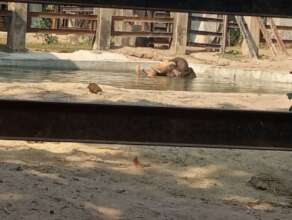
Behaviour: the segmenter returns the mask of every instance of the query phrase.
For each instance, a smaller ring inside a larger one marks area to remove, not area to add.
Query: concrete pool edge
[[[117,72],[135,72],[138,64],[142,67],[146,67],[159,62],[155,61],[144,61],[146,60],[138,61],[121,61],[116,60],[94,61],[75,60],[53,59],[12,59],[2,58],[0,61],[0,67],[17,68],[42,69],[59,70],[83,70],[92,71]],[[229,79],[235,82],[238,81],[254,81],[252,80],[261,81],[271,82],[286,83],[292,83],[292,75],[285,71],[267,71],[252,69],[226,67],[204,64],[196,64],[192,63],[191,65],[194,69],[198,76],[204,78],[214,78],[214,80],[225,79]]]

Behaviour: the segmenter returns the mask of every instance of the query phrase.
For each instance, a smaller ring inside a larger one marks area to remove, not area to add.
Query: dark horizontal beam
[[[168,32],[145,32],[147,31],[137,32],[121,31],[112,31],[112,36],[125,36],[146,37],[153,37],[164,38],[168,38],[172,37],[173,33]]]
[[[193,16],[193,15],[189,18],[193,21],[199,21],[210,22],[214,22],[219,23],[221,22],[222,24],[223,20],[224,19],[220,18],[205,17],[197,16]]]
[[[64,34],[95,34],[96,32],[96,30],[92,29],[86,29],[68,28],[62,28],[58,29],[54,28],[53,29],[45,28],[32,28],[28,27],[27,30],[28,33],[47,33]]]
[[[260,149],[285,150],[292,150],[292,113],[246,111],[184,108],[168,107],[151,107],[116,105],[101,105],[95,104],[61,103],[17,101],[0,101],[0,139],[33,140],[56,141],[91,142],[100,143],[126,143],[135,144],[203,147],[210,147]]]
[[[221,45],[219,44],[203,43],[189,42],[187,42],[187,46],[190,47],[197,47],[212,48],[217,49],[221,48]]]
[[[84,6],[105,7],[140,9],[148,8],[149,9],[154,9],[176,11],[214,13],[218,14],[222,13],[227,14],[248,15],[269,16],[292,16],[292,0],[203,0],[205,1],[197,0],[184,0],[180,1],[176,0],[12,0],[16,2],[44,3],[51,4],[59,4],[80,5]],[[3,0],[7,2],[11,0]]]
[[[68,19],[74,19],[94,21],[98,20],[96,15],[90,15],[68,14],[60,13],[42,12],[30,12],[29,11],[28,16],[33,17],[54,18],[57,19],[57,18]],[[1,16],[1,12],[0,14]]]
[[[189,33],[197,35],[205,35],[214,36],[218,36],[222,37],[222,33],[218,32],[210,31],[205,31],[193,30],[189,30]]]
[[[131,22],[133,21],[140,22],[163,23],[163,24],[168,23],[173,23],[174,21],[174,19],[170,17],[144,17],[126,16],[112,16],[112,20],[115,21],[122,21]]]

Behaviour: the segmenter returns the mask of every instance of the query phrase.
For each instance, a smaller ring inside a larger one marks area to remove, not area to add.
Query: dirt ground
[[[267,49],[260,49],[261,56],[259,60],[251,59],[240,54],[240,48],[229,48],[225,54],[225,56],[217,52],[209,52],[203,51],[199,47],[197,51],[181,57],[186,58],[188,62],[196,64],[207,64],[219,66],[227,66],[237,68],[244,68],[262,70],[288,71],[288,73],[292,72],[292,49],[288,49],[289,56],[282,56],[280,55],[276,57],[271,56],[271,52]],[[120,53],[128,56],[132,58],[140,58],[154,60],[160,60],[173,58],[176,56],[174,52],[170,50],[161,50],[149,48],[138,48],[124,47],[124,48],[112,50],[115,52]]]
[[[91,94],[87,88],[88,84],[76,83],[53,83],[49,82],[37,83],[18,83],[0,83],[0,90],[1,98],[10,99],[19,99],[55,101],[70,102],[110,103],[129,104],[155,106],[172,106],[193,107],[212,108],[235,109],[265,110],[270,111],[288,111],[291,103],[285,94],[266,94],[244,93],[218,93],[198,92],[176,91],[162,91],[125,89],[113,87],[112,86],[100,85],[103,90],[103,92],[99,94]]]
[[[25,219],[29,220],[48,219],[93,219],[116,220],[149,219],[178,220],[182,219],[231,220],[235,219],[252,220],[292,220],[292,159],[292,153],[285,152],[195,149],[146,146],[132,146],[67,143],[49,143],[18,141],[0,141],[0,219]],[[290,103],[285,95],[229,94],[216,94],[184,92],[125,90],[101,85],[104,92],[96,95],[88,92],[86,84],[60,83],[0,83],[1,98],[80,102],[107,102],[150,105],[165,105],[254,109],[286,111]]]

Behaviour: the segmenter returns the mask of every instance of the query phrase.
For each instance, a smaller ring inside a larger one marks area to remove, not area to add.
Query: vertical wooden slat
[[[225,53],[226,47],[227,38],[228,32],[228,17],[229,16],[225,15],[223,17],[223,28],[222,32],[221,45],[221,53]]]

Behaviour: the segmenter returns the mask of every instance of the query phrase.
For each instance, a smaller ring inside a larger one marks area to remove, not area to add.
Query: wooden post
[[[176,54],[180,55],[184,55],[186,52],[187,41],[188,31],[188,24],[189,14],[187,13],[174,13],[174,27],[173,32],[172,49]]]
[[[245,25],[244,18],[241,16],[235,16],[236,21],[239,27],[244,39],[245,40],[248,47],[249,54],[248,54],[250,57],[258,59],[259,58],[258,51],[258,47],[257,47],[252,35],[249,30]]]
[[[221,53],[225,53],[226,47],[227,38],[228,34],[228,17],[229,16],[225,15],[223,17],[223,29],[222,33],[221,46]]]
[[[26,50],[25,45],[26,40],[27,20],[27,4],[21,3],[8,3],[8,10],[12,10],[12,15],[7,37],[7,47],[13,51],[24,51]]]
[[[114,9],[108,9],[100,8],[99,10],[98,8],[97,22],[97,26],[95,40],[93,47],[94,50],[106,50],[110,49],[111,43],[111,37],[112,17],[114,14]]]
[[[258,50],[260,42],[260,30],[258,22],[257,22],[255,17],[253,17],[245,16],[244,19],[247,25],[248,29],[250,32],[253,40],[257,49]],[[244,41],[242,45],[242,54],[248,56],[250,52],[249,53],[249,48],[247,43],[244,39]],[[257,52],[258,54],[258,51]]]
[[[132,38],[134,37],[123,37],[122,42],[122,46],[130,46],[135,44],[135,39]],[[121,15],[126,16],[133,16],[133,10],[131,10],[123,9],[123,14]],[[124,31],[132,31],[132,26],[128,24],[125,24],[124,22],[122,29]]]

